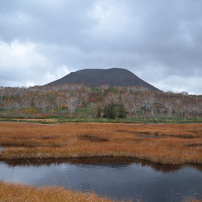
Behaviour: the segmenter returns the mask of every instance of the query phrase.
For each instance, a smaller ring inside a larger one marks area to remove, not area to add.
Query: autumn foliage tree
[[[41,113],[48,115],[62,115],[77,116],[77,113],[81,110],[87,111],[86,116],[96,117],[117,118],[121,118],[137,116],[160,117],[181,117],[188,118],[193,117],[198,118],[202,118],[202,95],[190,95],[184,92],[180,93],[164,92],[154,92],[140,86],[111,87],[107,85],[94,88],[90,88],[88,85],[74,84],[65,84],[61,85],[55,85],[37,86],[26,88],[0,87],[0,117],[10,116],[23,117],[31,116],[32,113],[25,113],[32,109],[36,110],[35,116]]]

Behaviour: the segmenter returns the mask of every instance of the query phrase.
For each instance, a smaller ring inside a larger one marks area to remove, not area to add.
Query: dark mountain
[[[72,72],[62,78],[57,80],[50,83],[48,84],[86,84],[90,86],[91,87],[96,87],[107,84],[111,87],[120,86],[142,86],[147,88],[153,91],[159,91],[158,89],[144,81],[131,72],[125,69],[119,68],[113,68],[109,69],[86,69],[74,72]]]

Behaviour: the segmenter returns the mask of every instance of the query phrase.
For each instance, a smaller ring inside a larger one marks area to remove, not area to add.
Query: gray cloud
[[[161,0],[88,0],[83,1],[79,0],[49,0],[39,1],[29,0],[25,1],[21,0],[17,0],[13,2],[0,0],[0,7],[0,85],[41,85],[61,77],[70,72],[85,68],[101,68],[120,67],[128,69],[141,78],[163,90],[179,91],[184,90],[188,91],[192,93],[202,94],[202,89],[200,86],[200,81],[202,77],[202,60],[201,56],[202,52],[202,16],[201,12],[202,2],[198,0],[191,1],[185,0],[178,1],[170,0],[161,1]],[[11,73],[16,71],[16,75]]]

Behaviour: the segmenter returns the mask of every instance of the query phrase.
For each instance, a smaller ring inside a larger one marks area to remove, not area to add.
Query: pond
[[[50,185],[57,185],[76,190],[81,190],[85,192],[90,190],[95,192],[100,196],[107,196],[113,199],[124,200],[131,199],[134,201],[137,199],[142,199],[142,201],[153,202],[172,202],[177,202],[191,197],[202,198],[202,165],[194,166],[178,166],[154,164],[142,161],[135,161],[131,159],[94,158],[92,159],[83,159],[50,161],[29,161],[14,161],[0,162],[0,180],[7,182],[16,182],[35,186]]]

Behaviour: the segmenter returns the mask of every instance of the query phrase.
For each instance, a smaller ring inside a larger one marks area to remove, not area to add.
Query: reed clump
[[[6,149],[0,152],[0,160],[13,159],[47,159],[66,158],[89,157],[129,157],[141,159],[163,164],[202,163],[202,124],[162,124],[158,125],[146,124],[139,125],[135,124],[113,123],[67,123],[47,125],[28,123],[11,123],[5,122],[0,124],[0,146],[2,146]]]

